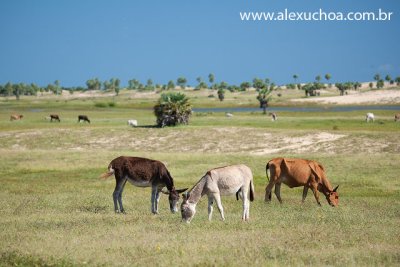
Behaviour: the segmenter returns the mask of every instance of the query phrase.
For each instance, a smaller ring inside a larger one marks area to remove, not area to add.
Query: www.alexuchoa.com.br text
[[[350,12],[342,12],[324,11],[323,9],[313,12],[296,12],[285,9],[280,12],[239,12],[240,18],[243,21],[390,21],[393,17],[394,12],[387,12],[380,9],[376,11]]]

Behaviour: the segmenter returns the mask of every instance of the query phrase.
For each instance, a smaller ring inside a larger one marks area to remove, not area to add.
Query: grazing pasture
[[[139,99],[130,104],[124,99],[113,107],[97,108],[92,100],[71,102],[44,100],[23,100],[0,102],[0,184],[0,265],[9,266],[45,265],[64,266],[126,266],[161,265],[177,266],[198,265],[249,266],[325,265],[340,266],[359,265],[399,266],[400,262],[400,143],[399,138],[400,124],[393,121],[393,111],[370,110],[377,116],[374,123],[365,123],[365,112],[298,112],[279,112],[279,120],[272,122],[270,116],[257,113],[236,113],[228,119],[224,113],[193,113],[189,125],[172,128],[154,128],[155,120],[152,110]],[[225,214],[224,222],[217,216],[209,223],[207,211],[207,197],[198,202],[196,215],[190,224],[181,223],[180,213],[170,213],[167,196],[160,196],[160,215],[152,215],[149,205],[151,188],[137,188],[127,183],[123,195],[127,215],[115,214],[112,199],[115,183],[114,179],[102,180],[97,177],[106,171],[109,161],[121,155],[144,157],[159,160],[165,164],[173,177],[177,188],[192,187],[207,170],[217,167],[242,163],[250,167],[253,173],[255,186],[255,200],[251,203],[250,222],[241,222],[242,204],[233,196],[222,197]],[[275,200],[268,204],[263,201],[266,187],[265,164],[274,157],[306,158],[316,160],[324,165],[329,180],[335,186],[339,184],[340,204],[335,209],[322,200],[322,207],[317,206],[313,197],[309,197],[301,204],[302,189],[282,186],[283,204]],[[60,123],[47,123],[43,117],[53,113],[59,114],[62,119]],[[92,124],[76,122],[78,114],[87,114]],[[24,119],[16,123],[10,122],[10,114],[24,114]],[[131,117],[140,121],[140,126],[133,128],[126,123]]]

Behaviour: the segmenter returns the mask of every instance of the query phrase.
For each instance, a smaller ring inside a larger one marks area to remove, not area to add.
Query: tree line
[[[46,86],[39,86],[34,83],[14,83],[9,82],[0,86],[0,96],[15,96],[17,100],[23,95],[37,95],[46,92],[50,92],[56,95],[60,95],[64,89],[72,94],[76,91],[99,90],[111,91],[118,95],[121,89],[121,81],[117,78],[112,78],[103,82],[97,78],[93,78],[86,81],[86,87],[79,86],[77,87],[61,87],[59,79]],[[237,85],[228,83],[224,81],[216,82],[215,75],[210,73],[206,80],[201,77],[196,77],[197,85],[193,87],[196,90],[207,89],[216,90],[219,100],[223,102],[226,89],[231,92],[240,91],[245,91],[251,88],[255,88],[258,93],[257,98],[260,102],[260,105],[267,105],[270,93],[274,90],[282,87],[278,86],[268,78],[263,79],[259,78],[254,78],[251,82],[245,81]],[[164,84],[155,84],[152,79],[148,79],[144,84],[136,79],[129,80],[126,89],[130,90],[147,91],[161,91],[174,89],[178,87],[182,89],[189,87],[186,77],[180,76],[175,81],[171,80]],[[306,96],[314,96],[318,95],[318,90],[328,87],[334,86],[330,82],[331,76],[329,73],[324,76],[326,83],[322,82],[322,75],[315,76],[315,81],[303,84],[298,82],[299,75],[293,74],[294,83],[285,84],[285,88],[304,90]],[[389,74],[383,79],[380,74],[376,74],[373,78],[377,83],[370,82],[369,87],[383,88],[385,81],[390,83],[400,85],[400,75],[393,80]],[[347,90],[354,89],[356,90],[362,86],[359,82],[346,82],[344,83],[334,83],[335,87],[339,90],[341,95],[345,94]]]

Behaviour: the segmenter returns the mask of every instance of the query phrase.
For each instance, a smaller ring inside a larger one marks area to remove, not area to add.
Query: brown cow
[[[267,202],[271,201],[271,192],[273,187],[275,186],[275,194],[280,202],[282,203],[280,192],[281,183],[287,184],[290,188],[295,187],[304,186],[302,200],[304,203],[309,187],[313,192],[316,200],[319,205],[321,205],[319,198],[319,192],[323,193],[331,206],[338,206],[339,198],[337,191],[338,185],[334,190],[326,176],[323,166],[317,162],[312,160],[280,158],[274,158],[267,163],[266,168],[267,176],[268,178],[268,169],[270,169],[271,178],[266,188],[265,199]]]
[[[158,214],[158,205],[160,197],[160,192],[164,193],[169,195],[170,209],[173,213],[177,212],[177,207],[179,198],[179,194],[187,190],[188,189],[175,189],[173,179],[168,170],[162,162],[145,158],[121,156],[111,161],[108,167],[108,172],[104,173],[100,177],[104,179],[114,174],[116,181],[116,186],[113,195],[114,207],[116,213],[125,213],[122,203],[122,192],[127,181],[138,187],[152,187],[151,198],[151,209],[153,214]],[[165,186],[169,190],[166,192],[162,191]]]
[[[55,114],[50,114],[50,121],[52,122],[54,120],[58,121],[59,123],[60,121],[59,115]]]
[[[80,120],[88,122],[90,125],[90,121],[88,117],[89,116],[83,115],[79,115],[78,118],[78,122],[82,121]]]
[[[394,120],[395,122],[400,121],[400,113],[396,114],[395,115]]]
[[[19,120],[21,120],[23,117],[23,115],[19,115],[13,114],[10,116],[10,121]]]

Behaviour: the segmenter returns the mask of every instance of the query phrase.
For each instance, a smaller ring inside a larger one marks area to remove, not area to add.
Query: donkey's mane
[[[206,176],[210,175],[208,171],[207,174],[202,177],[190,190],[189,193],[189,198],[190,202],[195,202],[197,203],[200,199],[202,195],[203,190],[206,182]]]

